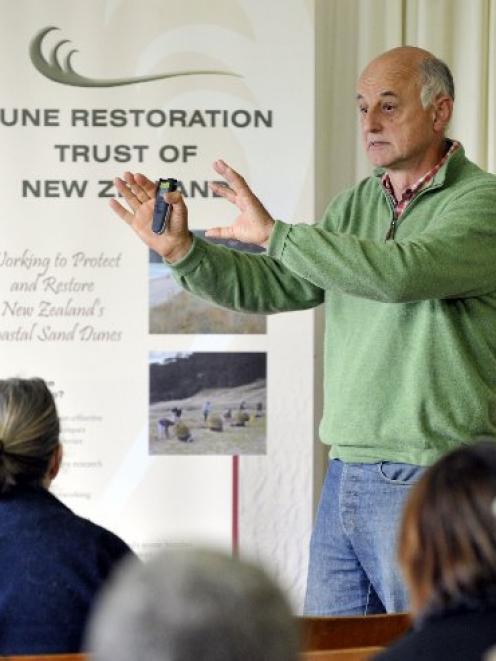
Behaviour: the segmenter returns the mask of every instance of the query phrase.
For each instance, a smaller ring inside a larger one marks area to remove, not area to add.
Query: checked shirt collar
[[[460,142],[453,140],[447,152],[436,165],[423,175],[411,186],[409,186],[403,190],[400,200],[397,200],[387,172],[382,176],[381,181],[382,185],[393,201],[395,217],[399,219],[408,206],[415,197],[422,189],[425,185],[429,183],[451,155],[460,147]]]

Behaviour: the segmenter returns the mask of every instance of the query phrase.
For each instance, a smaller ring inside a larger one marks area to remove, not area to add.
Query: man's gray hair
[[[125,562],[116,572],[96,606],[89,625],[86,646],[93,661],[288,661],[296,661],[298,657],[298,643],[297,626],[289,605],[280,589],[261,568],[217,551],[202,549],[177,549],[163,552],[145,564],[132,560]]]
[[[455,95],[454,83],[452,74],[448,66],[440,59],[434,57],[430,57],[423,60],[420,65],[421,86],[421,102],[423,107],[426,108],[433,103],[439,95],[449,95],[454,101]]]

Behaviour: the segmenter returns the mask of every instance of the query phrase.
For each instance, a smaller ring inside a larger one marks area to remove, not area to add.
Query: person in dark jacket
[[[0,379],[0,654],[68,653],[80,651],[86,623],[96,595],[113,569],[123,557],[134,557],[128,545],[113,533],[75,514],[47,490],[58,473],[62,457],[62,450],[59,440],[60,424],[53,396],[43,379]]]
[[[473,445],[463,446],[447,455],[427,470],[413,489],[405,507],[399,539],[399,560],[409,588],[414,624],[413,630],[387,650],[376,657],[376,661],[480,661],[486,651],[496,644],[496,442],[482,439]]]

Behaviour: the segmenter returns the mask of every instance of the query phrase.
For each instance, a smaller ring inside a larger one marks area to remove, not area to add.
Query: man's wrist
[[[189,233],[184,240],[175,243],[171,250],[166,253],[162,253],[162,258],[168,263],[172,264],[177,262],[184,258],[187,255],[191,248],[193,240],[192,234]]]
[[[267,225],[266,237],[264,241],[263,241],[259,244],[262,248],[266,249],[268,247],[273,230],[275,225],[275,222],[272,218],[269,223]]]
[[[275,220],[271,219],[270,223],[267,224],[267,226],[266,237],[264,241],[259,244],[262,248],[267,249],[268,246],[275,226]]]

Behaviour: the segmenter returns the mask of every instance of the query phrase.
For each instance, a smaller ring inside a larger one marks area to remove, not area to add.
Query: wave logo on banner
[[[63,65],[59,62],[59,50],[63,45],[72,43],[67,39],[62,39],[50,50],[48,59],[44,57],[42,50],[42,43],[48,33],[61,28],[51,26],[42,29],[32,40],[30,44],[30,60],[39,73],[51,80],[62,84],[80,87],[114,87],[171,78],[194,75],[217,75],[242,77],[236,73],[227,71],[207,70],[172,72],[154,75],[115,79],[95,79],[80,75],[73,68],[71,61],[73,56],[79,50],[75,49],[70,50],[65,57]]]

